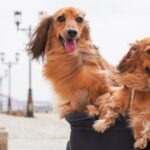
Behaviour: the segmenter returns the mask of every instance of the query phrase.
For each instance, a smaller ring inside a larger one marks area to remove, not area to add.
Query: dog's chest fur
[[[136,91],[135,96],[133,103],[132,109],[136,111],[136,110],[140,112],[143,110],[146,110],[150,108],[150,92],[137,92]]]
[[[47,62],[45,65],[44,70],[45,75],[47,79],[51,80],[54,86],[54,88],[57,94],[64,100],[69,100],[73,103],[74,107],[79,108],[79,106],[83,108],[85,106],[92,101],[97,97],[102,94],[103,94],[109,91],[107,80],[104,75],[105,74],[100,74],[101,67],[98,64],[98,55],[94,54],[86,53],[81,53],[79,54],[74,54],[76,55],[71,54],[55,55],[48,57]]]

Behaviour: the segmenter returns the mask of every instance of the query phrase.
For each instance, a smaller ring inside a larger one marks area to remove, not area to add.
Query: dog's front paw
[[[101,132],[102,133],[106,131],[110,126],[110,124],[108,124],[108,121],[107,123],[105,119],[100,119],[102,120],[98,120],[94,123],[93,127],[97,132]]]
[[[64,110],[60,110],[59,113],[59,117],[60,119],[64,119],[67,115],[69,112]]]
[[[70,112],[72,112],[71,108],[69,106],[65,106],[59,109],[59,117],[60,119],[64,119]]]
[[[95,116],[98,116],[99,114],[99,112],[97,108],[93,105],[89,105],[88,104],[87,109],[89,116],[93,116],[91,117]]]
[[[134,146],[137,150],[138,148],[142,149],[146,148],[147,144],[147,140],[143,138],[141,138],[137,140],[136,141],[134,145]]]

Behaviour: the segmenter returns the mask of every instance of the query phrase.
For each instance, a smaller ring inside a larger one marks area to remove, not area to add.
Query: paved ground
[[[58,150],[65,150],[66,144],[69,136],[69,132],[70,132],[69,126],[64,120],[60,120],[56,115],[52,114],[37,114],[36,113],[35,118],[28,118],[16,117],[4,115],[0,115],[0,127],[6,127],[8,131],[9,135],[9,150]]]

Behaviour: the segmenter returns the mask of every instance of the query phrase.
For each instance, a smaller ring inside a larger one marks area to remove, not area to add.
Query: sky
[[[58,9],[63,7],[72,6],[76,7],[82,10],[86,13],[86,18],[89,22],[93,41],[99,48],[100,53],[110,64],[117,65],[119,61],[128,50],[129,48],[129,44],[141,39],[145,37],[150,37],[150,0],[0,0],[0,52],[5,52],[5,61],[14,61],[16,52],[20,53],[19,61],[18,64],[12,67],[12,85],[11,87],[12,91],[11,95],[16,99],[21,100],[27,100],[28,86],[28,57],[25,51],[25,46],[28,41],[27,32],[17,31],[14,21],[14,11],[18,10],[23,12],[22,13],[21,23],[20,27],[27,28],[31,25],[33,29],[35,29],[39,21],[38,13],[41,11],[45,11],[50,15],[54,13]],[[32,64],[33,71],[32,72],[32,76],[33,100],[38,101],[49,101],[53,102],[57,97],[53,90],[52,86],[49,82],[45,80],[42,74],[42,62],[35,62],[35,60]],[[8,78],[3,80],[3,94],[7,95],[8,91]],[[0,76],[4,75],[4,70],[7,69],[7,66],[0,64]]]

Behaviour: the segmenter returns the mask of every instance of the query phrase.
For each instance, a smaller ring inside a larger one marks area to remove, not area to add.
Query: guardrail
[[[44,113],[52,112],[52,104],[50,102],[46,101],[35,101],[34,100],[33,105],[34,112],[46,112]],[[12,102],[11,100],[12,107],[12,110],[15,111],[22,111],[26,112],[27,106],[27,102],[25,101],[17,100],[13,98],[11,98]],[[8,105],[8,97],[3,95],[0,95],[0,110],[1,112],[6,111],[7,111]]]

